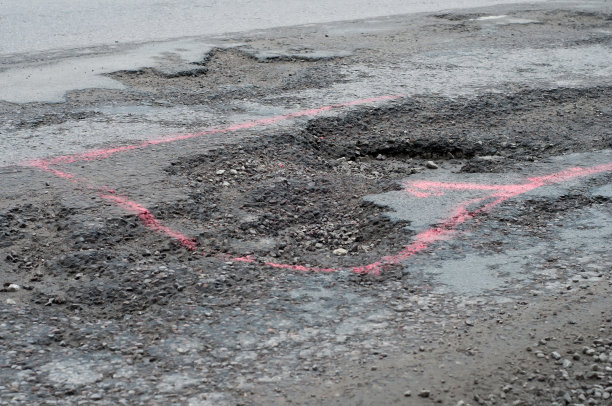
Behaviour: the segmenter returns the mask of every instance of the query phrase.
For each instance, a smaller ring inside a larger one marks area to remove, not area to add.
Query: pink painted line
[[[425,250],[435,243],[449,238],[455,233],[458,226],[475,217],[479,213],[479,209],[471,212],[466,209],[469,205],[480,202],[483,199],[474,199],[460,204],[455,213],[445,220],[440,225],[428,229],[420,233],[414,238],[414,242],[409,245],[397,254],[384,257],[373,263],[366,265],[352,268],[352,272],[379,275],[386,265],[398,264],[419,253]]]
[[[135,202],[129,200],[124,197],[110,194],[100,194],[100,197],[113,203],[121,207],[130,212],[137,214],[145,226],[146,227],[154,231],[164,234],[169,237],[178,241],[181,245],[190,250],[196,250],[197,244],[195,240],[181,233],[161,224],[153,215],[150,211],[143,206]]]
[[[353,106],[402,98],[407,95],[388,95],[363,99],[310,109],[237,124],[232,125],[228,127],[207,129],[199,132],[173,135],[136,144],[100,149],[91,150],[83,153],[59,156],[48,158],[43,160],[49,165],[68,164],[77,162],[88,161],[103,159],[110,157],[116,154],[145,148],[151,146],[171,143],[200,137],[209,135],[229,133],[259,127],[272,125],[281,122],[301,117],[309,116],[313,117],[329,111]]]
[[[432,196],[439,196],[443,195],[445,190],[462,191],[492,191],[491,197],[512,197],[535,189],[544,186],[559,183],[581,177],[588,176],[593,174],[612,170],[612,164],[605,164],[590,168],[574,167],[554,174],[543,176],[526,178],[528,182],[523,184],[509,185],[489,184],[467,183],[447,182],[429,181],[409,181],[404,183],[404,192],[420,198],[426,198]]]
[[[195,250],[197,246],[196,240],[181,233],[161,224],[161,222],[155,218],[151,212],[143,206],[122,196],[117,195],[113,189],[106,187],[94,186],[91,182],[84,178],[80,178],[70,173],[55,169],[43,160],[31,161],[29,166],[33,167],[68,181],[76,185],[81,186],[87,189],[96,191],[100,197],[128,211],[138,215],[139,218],[146,227],[154,231],[164,234],[169,237],[178,241],[181,245],[190,250]]]
[[[23,166],[29,166],[51,174],[61,179],[63,179],[75,184],[84,186],[89,189],[94,188],[90,182],[84,178],[80,178],[70,173],[53,168],[49,163],[43,160],[35,160],[24,163]]]

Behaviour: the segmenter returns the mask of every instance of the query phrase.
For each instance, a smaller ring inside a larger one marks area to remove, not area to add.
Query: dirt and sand
[[[0,103],[0,132],[8,153],[1,168],[0,233],[0,404],[159,404],[220,405],[285,404],[612,405],[612,204],[612,76],[609,71],[612,39],[612,8],[603,2],[503,6],[444,14],[396,16],[383,19],[285,28],[217,38],[207,58],[170,74],[155,68],[109,74],[126,88],[70,91],[63,103]]]

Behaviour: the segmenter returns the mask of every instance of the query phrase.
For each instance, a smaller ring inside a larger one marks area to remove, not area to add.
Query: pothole
[[[328,57],[314,58],[282,56],[268,57],[259,57],[237,49],[216,49],[201,63],[193,65],[193,70],[184,70],[181,74],[167,75],[154,69],[149,68],[136,71],[122,71],[109,75],[134,90],[147,92],[183,104],[189,104],[191,97],[196,97],[200,100],[214,98],[240,98],[268,94],[272,91],[282,91],[312,88],[324,88],[343,79],[343,75],[337,67],[337,59]],[[181,95],[177,100],[173,100],[173,95]]]
[[[606,118],[592,114],[607,97],[602,89],[580,89],[530,90],[511,95],[492,94],[476,99],[416,98],[381,107],[352,111],[342,116],[314,119],[294,134],[271,135],[245,140],[243,144],[229,146],[176,162],[168,170],[179,185],[189,191],[190,200],[152,208],[155,216],[171,223],[188,223],[187,228],[196,229],[196,237],[203,251],[213,256],[226,255],[230,258],[252,256],[264,261],[320,267],[343,267],[362,266],[399,251],[411,242],[412,232],[407,230],[408,222],[395,223],[383,215],[383,208],[364,202],[363,196],[399,189],[401,180],[424,169],[427,160],[436,160],[440,164],[466,172],[494,172],[507,170],[527,161],[539,159],[556,153],[604,147],[611,140],[601,136]],[[552,116],[566,118],[570,127],[583,129],[580,139],[565,136],[558,126],[548,128]]]
[[[267,261],[323,267],[345,267],[362,265],[402,248],[409,243],[411,233],[405,229],[406,223],[395,223],[382,215],[383,209],[362,200],[363,195],[399,188],[396,182],[383,176],[384,167],[391,163],[373,160],[355,161],[327,156],[318,146],[288,135],[282,135],[266,141],[257,140],[241,146],[224,148],[177,163],[169,171],[188,179],[191,199],[171,206],[161,206],[154,210],[156,216],[163,219],[187,219],[202,229],[197,238],[202,250],[212,255],[225,254],[235,257],[252,255]],[[413,163],[397,161],[395,170],[404,176],[412,170]]]

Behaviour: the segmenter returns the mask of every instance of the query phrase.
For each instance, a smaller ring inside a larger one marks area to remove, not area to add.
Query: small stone
[[[438,165],[435,162],[431,161],[427,161],[426,166],[426,168],[431,169],[438,169]]]
[[[239,172],[235,169],[231,169],[230,172],[230,174],[235,175],[239,174],[237,173]]]
[[[223,175],[225,172],[225,170],[217,170],[216,173],[218,175]]]
[[[424,398],[428,398],[430,395],[430,391],[426,390],[421,390],[418,395],[420,397]]]
[[[21,286],[16,284],[11,283],[7,288],[7,291],[10,292],[15,292],[20,290],[21,288]]]
[[[572,399],[570,394],[569,392],[565,392],[563,396],[563,400],[567,403],[566,404],[572,403]]]
[[[404,392],[404,396],[406,397],[410,397],[411,396],[411,392],[412,391],[408,390]]]
[[[6,299],[6,304],[11,305],[16,305],[16,301],[12,299]]]
[[[456,404],[456,406],[465,406],[466,404],[463,400],[459,400]]]
[[[230,184],[230,183],[226,181],[222,182],[222,185],[226,187],[231,185]]]
[[[557,352],[555,351],[551,353],[551,355],[555,360],[559,360],[561,357],[561,355]]]
[[[346,249],[342,248],[338,248],[333,251],[334,256],[335,255],[339,255],[337,256],[344,255],[345,255],[349,252]]]
[[[505,385],[502,389],[503,392],[506,393],[510,392],[513,388],[512,385]]]
[[[466,325],[469,326],[474,326],[474,321],[470,319],[466,319],[465,322]]]
[[[572,366],[572,362],[570,360],[566,359],[564,359],[562,364],[563,368],[568,368]]]

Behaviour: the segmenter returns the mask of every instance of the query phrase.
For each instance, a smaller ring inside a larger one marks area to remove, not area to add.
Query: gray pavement
[[[205,0],[198,1],[180,0],[148,1],[142,0],[125,2],[120,0],[98,1],[59,0],[51,2],[5,0],[0,5],[0,55],[29,53],[107,45],[157,41],[193,36],[213,35],[284,26],[368,18],[409,13],[425,12],[519,2],[505,0],[453,0],[435,1],[413,0],[406,1],[394,0],[371,1],[365,0],[302,1],[296,0],[258,0],[223,1]]]

